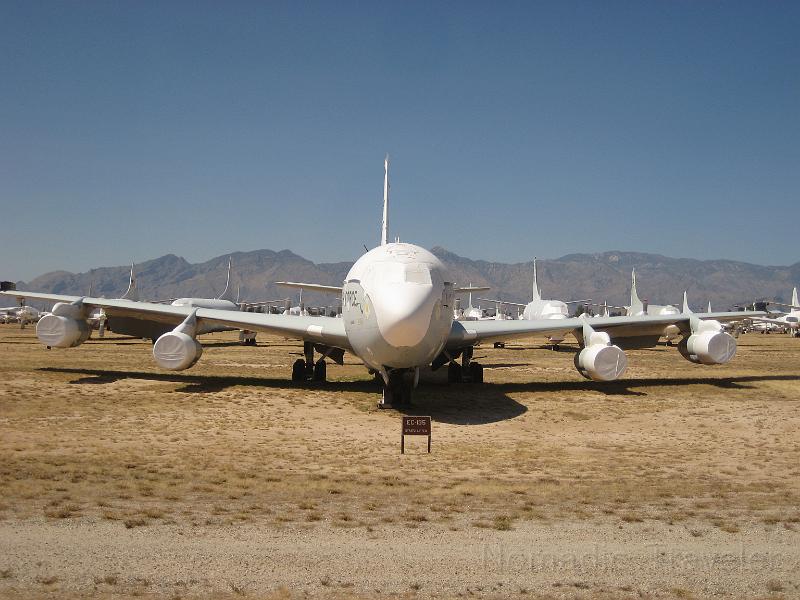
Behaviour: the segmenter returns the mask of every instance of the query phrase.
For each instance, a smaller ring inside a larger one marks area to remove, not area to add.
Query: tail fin
[[[230,285],[232,262],[232,257],[229,257],[227,272],[226,282],[224,290],[220,296],[216,299],[224,299],[233,301],[232,297],[230,298],[226,297],[230,292],[232,295],[232,289],[230,289]]]
[[[389,157],[387,153],[385,157],[384,165],[385,169],[384,182],[383,213],[381,236],[381,245],[386,245],[388,236],[388,212],[389,190],[388,170],[389,166]]]
[[[134,266],[132,262],[130,270],[130,277],[128,290],[120,298],[134,301],[139,301],[139,297],[137,284],[134,271]]]
[[[538,286],[537,279],[537,271],[536,262],[538,258],[534,257],[533,262],[533,273],[532,296],[532,300],[536,301],[537,300],[541,300],[541,292]]]
[[[636,287],[636,281],[635,268],[633,268],[631,276],[631,292],[630,301],[629,314],[633,315],[645,312],[644,311],[644,305],[640,299],[639,299]]]
[[[707,307],[707,313],[712,313],[711,301],[709,299]]]
[[[793,287],[792,302],[792,310],[796,311],[800,310],[800,303],[798,303],[798,292],[797,287]]]
[[[691,314],[692,312],[688,305],[687,292],[688,291],[684,291],[683,296],[683,300],[682,313],[685,314]]]

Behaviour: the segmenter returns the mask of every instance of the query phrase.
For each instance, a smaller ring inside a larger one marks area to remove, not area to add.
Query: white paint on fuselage
[[[400,368],[413,367],[429,363],[442,349],[452,326],[454,294],[446,269],[439,259],[425,249],[411,244],[397,242],[376,247],[357,260],[348,273],[343,290],[342,303],[346,331],[356,354],[372,368]]]

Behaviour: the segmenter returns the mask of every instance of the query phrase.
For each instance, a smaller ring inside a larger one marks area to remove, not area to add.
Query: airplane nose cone
[[[436,298],[431,285],[408,284],[391,285],[375,293],[371,294],[371,298],[379,331],[385,341],[395,347],[404,347],[415,346],[423,340],[429,329]]]

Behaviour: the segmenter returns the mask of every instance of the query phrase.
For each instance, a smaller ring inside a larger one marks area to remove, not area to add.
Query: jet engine
[[[193,366],[202,355],[202,346],[195,338],[197,327],[194,311],[184,322],[172,331],[163,334],[156,341],[153,347],[153,356],[159,367],[169,370],[184,370]]]
[[[693,319],[692,324],[692,334],[682,339],[678,346],[679,352],[685,359],[695,363],[709,365],[728,363],[735,355],[737,346],[736,340],[730,335],[722,330],[722,326],[718,321]]]
[[[90,329],[83,315],[83,308],[78,304],[64,303],[60,302],[55,304],[51,313],[44,315],[38,322],[36,326],[36,334],[41,343],[49,347],[67,348],[81,345],[89,338]]]
[[[585,323],[583,332],[584,348],[575,355],[574,364],[579,373],[588,379],[596,381],[614,381],[623,375],[627,367],[627,358],[622,349],[610,343],[610,337],[607,333],[594,331],[589,325]]]

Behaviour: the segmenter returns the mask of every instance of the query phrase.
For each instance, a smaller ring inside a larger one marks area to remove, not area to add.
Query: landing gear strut
[[[395,369],[388,371],[388,383],[384,382],[383,393],[382,397],[378,404],[378,408],[382,409],[407,407],[411,406],[413,395],[413,391],[416,386],[417,380],[417,369]]]
[[[456,361],[451,361],[448,366],[448,383],[458,383],[465,381],[475,383],[483,383],[483,368],[481,364],[472,360],[474,350],[471,346],[463,349],[462,354],[462,362],[460,366]]]
[[[297,359],[294,363],[292,369],[292,382],[304,382],[309,381],[322,382],[326,381],[326,368],[325,355],[314,363],[314,345],[310,342],[304,342],[304,359]]]

